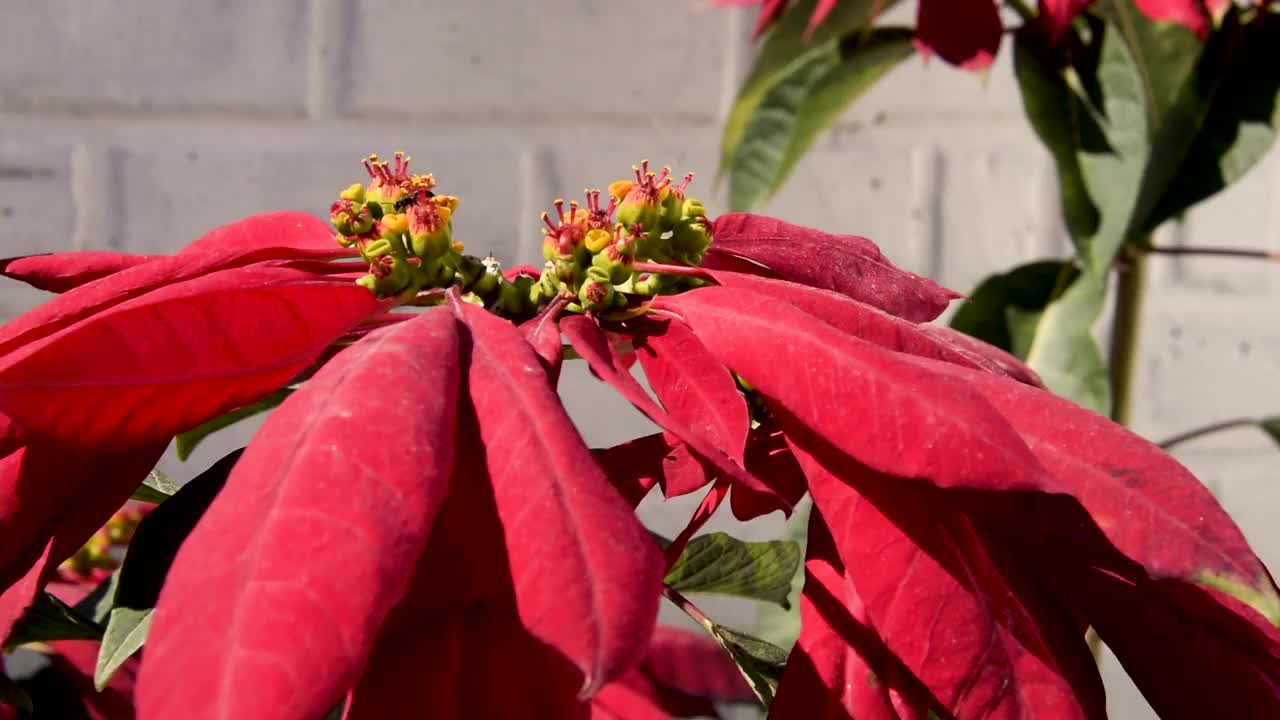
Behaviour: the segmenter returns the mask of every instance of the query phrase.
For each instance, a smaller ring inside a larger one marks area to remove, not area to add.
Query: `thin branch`
[[[1214,423],[1173,436],[1159,443],[1160,447],[1167,450],[1186,442],[1219,432],[1246,427],[1258,427],[1262,424],[1257,418],[1238,418]]]
[[[694,604],[679,592],[669,586],[664,584],[662,590],[664,596],[675,605],[700,625],[704,627],[708,632],[712,632],[716,623],[712,620]]]
[[[1191,247],[1182,246],[1172,247],[1151,246],[1143,249],[1149,253],[1171,255],[1195,255],[1246,258],[1273,261],[1280,261],[1280,253],[1268,251],[1241,248]]]

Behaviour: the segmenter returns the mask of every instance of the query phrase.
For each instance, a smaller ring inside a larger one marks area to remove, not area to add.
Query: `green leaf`
[[[856,32],[840,41],[809,53],[770,89],[747,123],[729,168],[730,204],[733,210],[750,210],[778,190],[819,134],[833,124],[844,110],[887,72],[914,53],[912,30],[905,28],[876,28]]]
[[[1242,27],[1237,8],[1227,14],[1223,28],[1213,34],[1192,75],[1183,88],[1158,143],[1159,148],[1148,170],[1148,183],[1140,203],[1142,228],[1148,231],[1230,185],[1248,172],[1273,146],[1280,123],[1280,73],[1274,72],[1275,49],[1280,43],[1280,15],[1262,15]]]
[[[160,504],[177,492],[179,486],[168,478],[166,474],[157,469],[153,469],[132,496],[131,500],[156,504]]]
[[[796,118],[812,89],[820,79],[839,62],[838,53],[834,45],[827,45],[817,51],[809,53],[769,90],[746,124],[729,166],[729,200],[731,210],[744,211],[752,209],[767,197],[774,187],[792,136]]]
[[[1012,353],[1025,361],[1044,310],[1052,299],[1060,283],[1070,282],[1077,275],[1071,263],[1054,260],[1044,260],[1023,265],[1004,273],[994,275],[986,279],[972,292],[953,317],[950,326],[955,329]]]
[[[34,715],[34,707],[31,699],[23,688],[2,672],[0,672],[0,704],[7,704],[18,709],[27,715]]]
[[[1087,237],[1076,238],[1078,247],[1083,248],[1089,274],[1106,278],[1118,253],[1130,239],[1128,234],[1144,172],[1151,150],[1144,85],[1134,57],[1130,52],[1123,37],[1109,26],[1103,34],[1096,80],[1100,99],[1098,108],[1103,119],[1101,126],[1107,145],[1101,149],[1085,145],[1080,148],[1078,158],[1085,185],[1100,215],[1097,229]]]
[[[119,571],[118,569],[106,579],[101,582],[88,594],[73,607],[79,614],[92,619],[95,623],[102,624],[108,619],[110,609],[114,601],[115,590],[119,580]]]
[[[41,591],[19,621],[15,625],[10,635],[6,647],[14,647],[28,643],[47,642],[58,640],[100,640],[103,632],[102,627],[78,613],[74,609],[46,591]]]
[[[667,573],[664,582],[680,592],[724,594],[771,602],[788,609],[792,581],[801,562],[800,546],[793,541],[742,542],[720,531],[692,538],[677,562]]]
[[[1140,81],[1150,134],[1154,138],[1159,132],[1182,90],[1201,51],[1201,43],[1193,32],[1179,23],[1154,21],[1140,11],[1133,0],[1108,0],[1096,6],[1102,16],[1124,41]]]
[[[178,435],[176,439],[176,454],[180,460],[185,461],[199,444],[203,440],[211,434],[243,420],[277,407],[295,390],[291,387],[286,387],[271,394],[259,401],[236,409],[202,424],[194,429]]]
[[[1028,365],[1037,372],[1049,390],[1103,415],[1109,415],[1111,403],[1110,383],[1105,359],[1091,331],[1100,316],[1105,295],[1104,279],[1093,273],[1080,273],[1040,314],[1034,337],[1025,358]]]
[[[765,39],[731,108],[722,133],[722,152],[719,173],[722,177],[730,168],[739,143],[743,138],[747,123],[772,87],[781,79],[805,62],[808,53],[829,51],[841,38],[860,28],[868,26],[877,12],[895,4],[897,0],[849,0],[837,3],[825,20],[807,37],[806,30],[817,0],[802,0],[791,3]]]
[[[125,661],[142,647],[149,631],[154,610],[150,608],[140,610],[126,607],[116,607],[111,610],[107,626],[104,633],[94,674],[94,683],[97,690],[101,691],[107,686],[111,677]]]
[[[709,631],[714,639],[725,649],[736,664],[766,709],[771,703],[787,659],[787,652],[781,648],[760,639],[718,624],[712,624]]]
[[[243,450],[237,450],[227,455],[181,488],[171,498],[144,517],[136,529],[128,551],[118,573],[119,577],[106,632],[103,637],[94,675],[95,685],[100,689],[106,686],[115,670],[144,644],[152,612],[172,563],[181,545],[220,491]]]
[[[1052,67],[1048,60],[1038,56],[1044,46],[1042,40],[1025,30],[1017,36],[1014,52],[1014,67],[1024,108],[1031,125],[1055,160],[1064,218],[1073,239],[1077,243],[1096,232],[1099,221],[1099,212],[1090,197],[1078,156],[1085,147],[1100,149],[1107,147],[1102,130],[1087,103],[1068,83],[1062,71]]]

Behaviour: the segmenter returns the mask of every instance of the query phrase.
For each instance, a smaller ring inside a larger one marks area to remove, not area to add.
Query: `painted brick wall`
[[[43,0],[32,4],[6,0],[0,32],[0,255],[100,247],[148,253],[173,250],[220,223],[267,209],[294,208],[323,213],[332,195],[359,176],[358,160],[369,151],[407,150],[464,201],[456,220],[458,236],[513,263],[538,257],[538,213],[552,199],[609,182],[640,158],[702,172],[696,189],[714,211],[723,210],[722,193],[711,190],[719,123],[750,58],[750,11],[716,11],[704,0],[609,3],[574,0],[435,2],[431,0],[221,0],[217,2]],[[1006,53],[986,80],[916,61],[896,71],[825,137],[766,211],[789,220],[873,237],[897,263],[964,291],[991,272],[1069,247],[1059,219],[1052,168],[1023,120]],[[1208,420],[1280,412],[1279,270],[1244,260],[1158,261],[1146,317],[1136,430],[1156,439]],[[1180,456],[1218,493],[1272,567],[1280,568],[1280,456],[1259,434],[1243,430],[1192,445]],[[1280,248],[1280,156],[1274,153],[1245,182],[1164,231],[1168,242]],[[615,442],[645,431],[645,422],[578,368],[566,373],[566,399],[593,445]],[[1150,713],[1111,661],[1106,664],[1116,718],[1146,718]],[[246,437],[241,431],[226,434],[186,465],[166,460],[173,473],[185,477]],[[0,284],[0,320],[40,303],[40,293]],[[653,526],[674,533],[690,504],[674,512],[644,511]],[[756,522],[742,535],[776,536],[783,524],[777,516]],[[712,607],[750,624],[753,608],[727,602]],[[632,419],[623,427],[600,420],[617,412]]]

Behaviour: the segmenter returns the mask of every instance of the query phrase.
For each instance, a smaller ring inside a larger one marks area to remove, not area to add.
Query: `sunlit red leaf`
[[[831,457],[821,462],[797,448],[795,454],[807,473],[815,505],[829,527],[839,556],[869,619],[888,649],[929,689],[934,699],[958,718],[1105,718],[1102,685],[1087,645],[1040,586],[997,547],[988,546],[965,514],[931,496],[924,485],[872,473],[836,453],[814,449]],[[788,428],[793,443],[813,447],[823,442]]]
[[[716,218],[712,226],[714,240],[703,263],[703,267],[776,277],[805,285],[834,291],[911,321],[923,322],[936,318],[952,300],[960,296],[929,279],[895,267],[870,240],[858,236],[833,234],[750,213],[730,213]]]
[[[163,256],[142,264],[116,272],[98,282],[71,290],[0,327],[0,355],[8,354],[18,347],[51,334],[91,315],[160,286],[184,281],[218,270],[269,260],[296,260],[328,258],[351,254],[332,241],[333,235],[323,223],[311,216],[294,212],[279,212],[258,215],[215,229],[174,256]]]
[[[455,301],[452,307],[469,329],[471,340],[469,385],[498,514],[502,525],[520,619],[531,634],[570,658],[584,674],[583,698],[642,659],[656,616],[658,594],[663,570],[657,546],[593,460],[542,371],[540,362],[517,327],[479,308]]]
[[[1207,574],[1258,592],[1264,607],[1280,613],[1280,597],[1268,574],[1242,534],[1209,491],[1189,471],[1162,449],[1107,419],[1048,392],[955,367],[920,361],[922,366],[970,386],[1009,420],[1036,458],[1054,477],[1053,491],[1068,493],[1078,500],[1114,547],[1142,566],[1155,578],[1176,578],[1193,582]]]
[[[781,409],[837,446],[841,451],[880,472],[902,477],[923,478],[941,487],[1042,490],[1048,477],[1013,429],[981,396],[965,384],[916,365],[910,355],[893,353],[849,335],[812,316],[765,296],[738,289],[711,287],[664,299],[663,309],[679,315],[719,359]]]
[[[60,293],[129,268],[163,257],[156,255],[139,255],[110,251],[81,251],[75,252],[32,255],[0,260],[0,274],[49,292]]]
[[[1154,20],[1174,22],[1185,26],[1201,37],[1206,36],[1210,30],[1208,5],[1218,12],[1230,4],[1230,0],[1134,0],[1138,8],[1146,15]]]
[[[761,493],[772,494],[773,490],[764,482],[750,473],[709,440],[669,415],[650,397],[625,367],[617,350],[612,346],[603,330],[590,318],[576,314],[563,319],[560,324],[564,335],[597,376],[610,385],[655,423],[688,445],[695,452],[714,466],[718,472]]]
[[[452,461],[459,376],[459,333],[451,312],[436,310],[372,334],[339,355],[277,409],[241,457],[220,494],[179,551],[159,599],[138,691],[141,717],[308,719],[322,716],[356,680],[384,617],[405,591],[411,569],[427,541],[438,506],[446,493]]]
[[[281,387],[345,330],[383,306],[368,290],[346,281],[322,278],[288,268],[253,266],[217,272],[156,290],[110,308],[68,328],[0,358],[0,408],[31,432],[69,445],[132,447],[168,438],[231,409],[250,403]]]
[[[1041,14],[1047,21],[1051,37],[1057,38],[1070,27],[1072,21],[1078,13],[1091,4],[1093,0],[1040,0]]]
[[[771,297],[800,309],[852,335],[892,350],[972,367],[1037,385],[1041,384],[1036,373],[1009,354],[945,327],[911,322],[889,314],[877,308],[830,291],[798,285],[794,283],[728,271],[713,271],[712,276],[721,286],[741,289]],[[665,300],[661,299],[654,305],[661,308]]]
[[[995,0],[921,0],[917,18],[916,47],[924,55],[936,55],[951,64],[970,70],[984,70],[990,66],[999,47],[1003,31],[1003,27]]]
[[[750,423],[745,403],[731,375],[701,343],[689,329],[678,322],[648,324],[654,330],[638,339],[637,357],[653,392],[671,417],[720,449],[732,459],[740,463],[744,462],[745,442]]]
[[[527,322],[521,325],[521,329],[530,345],[541,360],[549,381],[553,387],[557,386],[563,360],[563,347],[559,327],[556,321],[563,303],[553,301],[552,305]]]

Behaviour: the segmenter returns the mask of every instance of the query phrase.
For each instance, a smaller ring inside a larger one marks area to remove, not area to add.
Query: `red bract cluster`
[[[916,47],[924,55],[937,55],[947,62],[967,69],[982,70],[990,65],[998,50],[1004,30],[995,0],[920,0],[917,17]],[[1202,37],[1208,34],[1214,22],[1221,19],[1232,0],[1134,0],[1139,9],[1152,19],[1180,23]],[[1094,0],[1040,0],[1040,16],[1053,37],[1061,36],[1078,14],[1092,4]],[[787,8],[787,0],[717,0],[720,4],[735,6],[760,5],[753,34],[760,36],[779,19]],[[843,0],[818,0],[809,19],[808,30],[812,31],[826,20]],[[872,5],[872,16],[888,3],[882,1]],[[1272,4],[1275,0],[1253,0],[1258,7]]]
[[[248,445],[166,570],[136,689],[137,717],[313,719],[345,700],[347,717],[655,718],[714,713],[713,701],[751,697],[735,666],[710,638],[654,626],[666,568],[723,501],[743,520],[792,507],[807,493],[813,498],[799,640],[778,685],[771,717],[1102,718],[1103,690],[1084,632],[1094,626],[1160,713],[1168,717],[1261,717],[1280,711],[1280,592],[1241,534],[1205,488],[1166,453],[1109,421],[1051,395],[1016,357],[930,323],[956,294],[894,266],[871,242],[743,213],[708,219],[697,201],[663,192],[632,214],[676,229],[611,234],[668,258],[576,271],[617,294],[593,311],[585,290],[538,296],[537,270],[483,267],[495,300],[486,307],[457,283],[421,285],[469,263],[444,244],[407,260],[395,211],[413,206],[392,188],[373,200],[352,189],[343,220],[354,227],[366,212],[380,234],[347,253],[321,222],[291,212],[253,217],[215,231],[171,257],[62,254],[9,261],[5,273],[64,294],[0,330],[0,399],[7,456],[0,467],[0,634],[5,635],[57,568],[129,497],[172,437],[292,384],[297,386]],[[593,453],[583,442],[556,394],[564,337],[591,369],[661,427],[661,433]],[[711,488],[666,557],[632,511],[655,484],[669,497]],[[417,272],[385,300],[356,280],[385,256]],[[675,265],[682,231],[710,240],[700,265]],[[527,305],[501,282],[543,298],[540,312],[517,325],[498,312]],[[575,244],[547,260],[568,278],[593,256]],[[638,362],[653,393],[631,374]],[[668,288],[640,298],[638,287]]]

